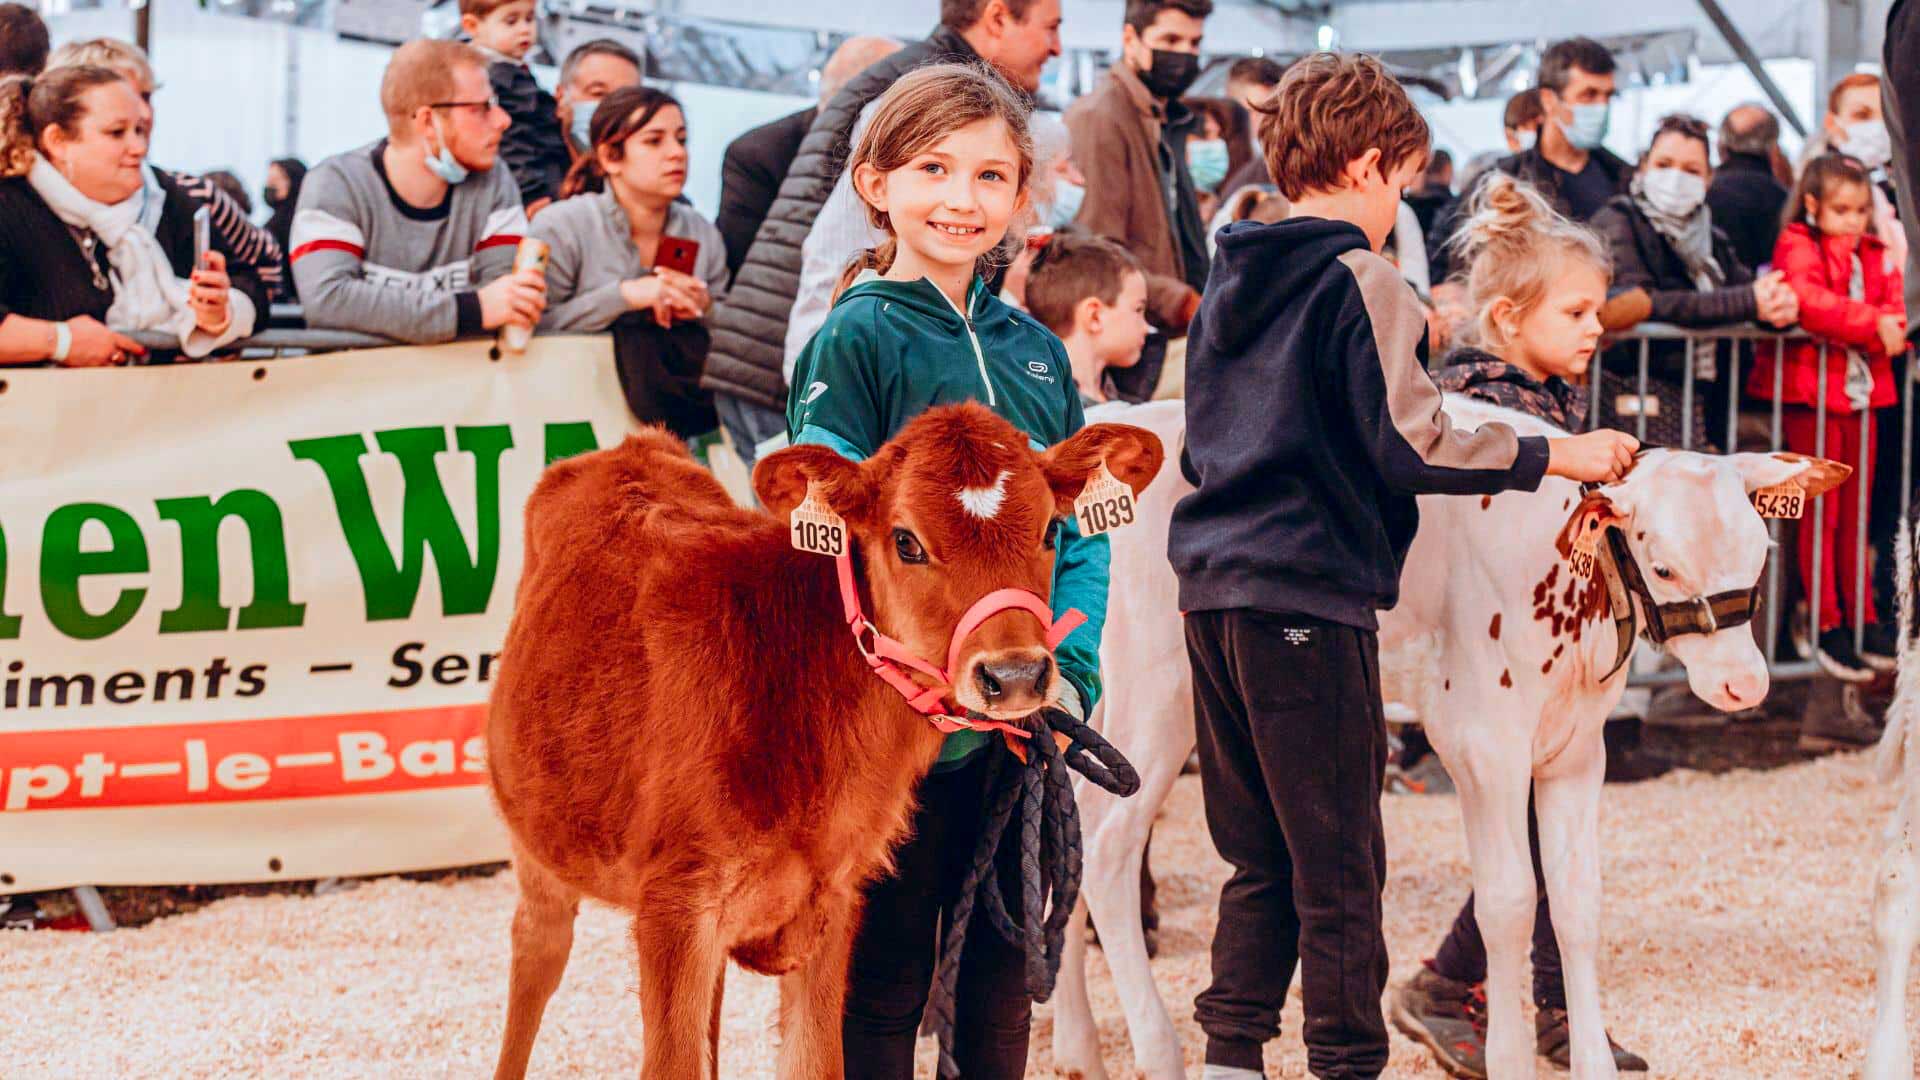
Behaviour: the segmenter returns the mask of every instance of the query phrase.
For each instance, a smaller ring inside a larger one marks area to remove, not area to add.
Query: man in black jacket
[[[1719,145],[1722,163],[1705,197],[1715,225],[1725,230],[1742,262],[1753,270],[1770,262],[1781,225],[1781,213],[1789,193],[1774,175],[1773,158],[1778,152],[1779,123],[1773,114],[1762,105],[1748,102],[1730,111],[1720,124]]]
[[[903,75],[929,63],[988,61],[1010,82],[1030,94],[1037,91],[1045,62],[1060,53],[1060,0],[941,0],[941,23],[927,39],[912,44],[863,71],[820,108],[735,278],[728,298],[713,308],[709,319],[713,342],[701,386],[715,392],[717,408],[738,452],[750,459],[754,445],[785,430],[786,381],[783,372],[788,321],[799,287],[804,243],[848,156],[850,134],[863,109]]]
[[[1603,45],[1581,36],[1554,43],[1542,55],[1538,77],[1539,99],[1545,113],[1536,142],[1529,148],[1499,161],[1494,168],[1532,184],[1565,216],[1584,223],[1628,185],[1634,167],[1602,146],[1610,125],[1610,106],[1616,90],[1615,62]],[[1432,281],[1442,282],[1452,273],[1447,241],[1458,224],[1458,214],[1448,214],[1446,226],[1428,246]],[[1457,208],[1471,205],[1471,191],[1456,201]]]
[[[726,242],[728,273],[737,273],[818,111],[817,105],[779,118],[743,133],[728,146],[723,159],[720,203],[715,222]],[[853,76],[900,49],[902,44],[889,38],[864,36],[851,38],[840,45],[819,72],[819,101],[829,101]]]

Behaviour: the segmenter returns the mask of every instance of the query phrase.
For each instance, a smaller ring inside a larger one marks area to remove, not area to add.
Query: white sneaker
[[[1263,1074],[1256,1070],[1213,1064],[1206,1064],[1203,1070],[1201,1080],[1263,1080]]]

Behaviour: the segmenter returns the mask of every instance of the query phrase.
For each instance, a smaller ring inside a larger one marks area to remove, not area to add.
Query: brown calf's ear
[[[1801,487],[1808,497],[1818,497],[1845,482],[1853,472],[1852,466],[1830,460],[1786,452],[1772,453],[1739,453],[1728,456],[1741,474],[1745,490],[1750,493],[1791,481]]]
[[[876,494],[873,484],[861,466],[828,447],[819,445],[800,445],[780,450],[760,460],[753,471],[753,486],[762,505],[777,518],[785,519],[805,497],[811,484],[817,484],[823,499],[842,517],[854,522],[868,518]]]
[[[1139,495],[1160,471],[1165,455],[1160,439],[1149,430],[1124,424],[1101,423],[1085,427],[1069,439],[1047,450],[1041,457],[1041,464],[1056,501],[1056,513],[1061,516],[1072,515],[1074,501],[1097,472],[1103,460],[1113,475]]]
[[[1854,466],[1826,459],[1791,453],[1778,453],[1774,457],[1806,465],[1806,470],[1792,477],[1810,497],[1818,497],[1843,484],[1854,472]]]

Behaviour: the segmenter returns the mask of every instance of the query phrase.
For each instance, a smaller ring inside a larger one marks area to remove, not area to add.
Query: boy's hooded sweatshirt
[[[1363,231],[1350,223],[1308,217],[1273,224],[1239,223],[1222,230],[1203,302],[1189,332],[1186,384],[1187,435],[1181,468],[1197,490],[1176,504],[1168,543],[1184,611],[1244,608],[1305,614],[1371,631],[1377,628],[1376,613],[1397,603],[1399,573],[1418,524],[1416,493],[1481,494],[1538,487],[1548,462],[1546,439],[1519,436],[1506,425],[1490,424],[1472,432],[1453,429],[1425,366],[1427,329],[1423,309],[1391,263],[1371,251]]]
[[[1084,413],[1065,349],[1057,337],[1031,317],[999,301],[977,277],[968,290],[965,317],[931,281],[888,281],[869,271],[838,299],[822,327],[799,354],[790,388],[787,421],[792,444],[823,444],[858,462],[871,456],[907,422],[933,406],[971,401],[986,405],[1026,434],[1039,451],[1063,441],[1084,426]],[[1062,520],[1052,595],[1054,614],[1077,607],[1088,619],[1055,649],[1060,670],[1088,713],[1100,694],[1099,649],[1106,608],[1109,558],[1107,537],[1081,537],[1071,517]],[[949,768],[986,744],[987,735],[963,730],[947,737],[938,767]]]

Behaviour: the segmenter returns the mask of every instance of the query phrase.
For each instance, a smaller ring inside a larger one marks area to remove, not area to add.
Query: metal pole
[[[151,60],[153,51],[151,40],[151,22],[152,0],[144,0],[135,9],[135,43]]]
[[[1647,397],[1649,373],[1649,339],[1643,337],[1640,342],[1638,365],[1638,395],[1636,437],[1640,442],[1645,443],[1647,432]]]
[[[1698,0],[1699,6],[1762,88],[1775,107],[1794,130],[1803,137],[1807,135],[1807,129],[1780,88],[1766,71],[1759,57],[1716,0]]]
[[[1774,545],[1774,555],[1769,561],[1767,640],[1767,661],[1770,666],[1777,662],[1777,641],[1780,624],[1778,615],[1781,601],[1781,558],[1778,547],[1782,528],[1780,520],[1769,518],[1767,524],[1770,540]],[[1772,452],[1779,452],[1783,445],[1783,433],[1784,337],[1776,338],[1776,353],[1771,414],[1770,445]]]
[[[1859,456],[1858,469],[1851,481],[1858,486],[1855,531],[1856,564],[1854,578],[1855,591],[1850,600],[1853,610],[1854,635],[1856,652],[1864,646],[1866,575],[1868,538],[1869,492],[1868,425],[1873,419],[1872,408],[1860,409]]]
[[[1683,338],[1685,351],[1683,365],[1681,450],[1691,450],[1692,431],[1691,422],[1694,405],[1695,358],[1694,350],[1696,345],[1695,338],[1690,334]]]
[[[1814,527],[1808,588],[1809,598],[1809,634],[1817,652],[1820,632],[1820,605],[1821,593],[1825,496],[1814,499]],[[1829,348],[1823,340],[1819,350],[1815,439],[1815,456],[1824,458],[1826,454],[1826,432]]]

